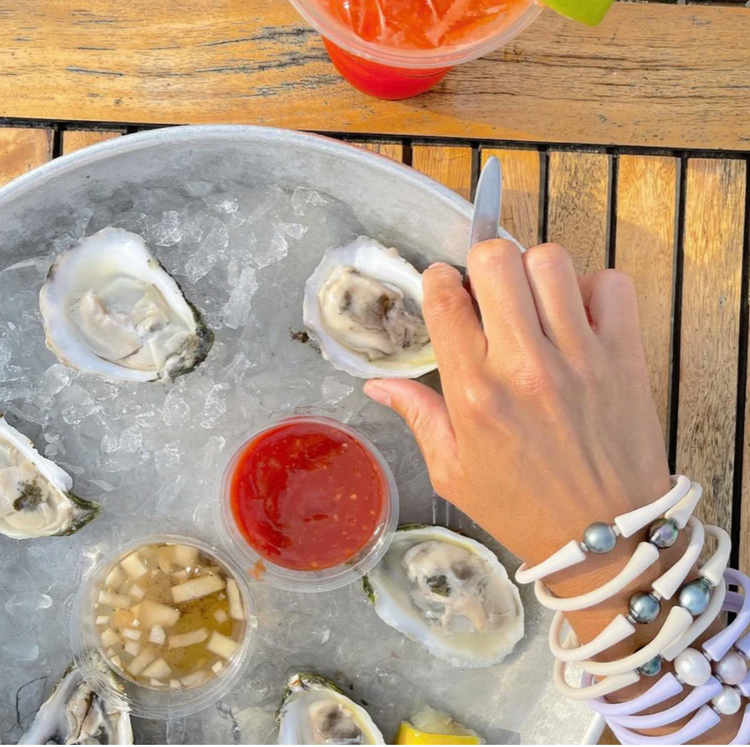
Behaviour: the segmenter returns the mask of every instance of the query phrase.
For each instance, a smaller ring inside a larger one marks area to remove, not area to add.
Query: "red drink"
[[[335,66],[352,85],[367,94],[386,99],[401,99],[426,91],[442,79],[453,66],[481,56],[509,41],[529,24],[541,10],[532,0],[291,0],[297,9],[324,35],[327,49]]]

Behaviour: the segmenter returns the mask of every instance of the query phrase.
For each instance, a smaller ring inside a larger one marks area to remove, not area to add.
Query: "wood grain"
[[[0,128],[0,186],[50,160],[52,156],[53,140],[53,131],[49,129],[15,128]]]
[[[402,163],[403,159],[403,144],[399,142],[391,142],[355,141],[354,144],[385,156]]]
[[[541,223],[540,216],[541,194],[541,156],[538,150],[524,150],[483,148],[481,152],[481,162],[483,166],[491,156],[496,156],[501,162],[503,177],[503,190],[501,216],[501,225],[513,235],[526,247],[533,246],[541,242]]]
[[[286,0],[221,0],[208,6],[204,0],[173,2],[90,0],[83,5],[59,0],[15,0],[3,3],[0,31],[0,116],[133,123],[248,123],[320,131],[542,142],[637,145],[665,147],[750,150],[750,80],[750,12],[747,8],[649,3],[616,3],[600,27],[590,29],[546,10],[531,27],[501,50],[455,69],[432,93],[399,103],[369,99],[343,83],[329,61],[317,33],[309,29]]]
[[[412,166],[416,169],[446,186],[467,200],[471,199],[472,181],[472,149],[467,146],[448,146],[414,145],[412,149]]]
[[[732,496],[734,469],[737,384],[746,164],[738,160],[692,159],[688,162],[684,230],[684,252],[676,470],[703,484],[704,496],[697,514],[702,521],[729,529],[732,521]]]
[[[549,153],[548,172],[547,241],[563,244],[571,254],[578,273],[594,272],[605,268],[608,238],[608,212],[611,156],[604,154],[567,151],[553,151]]]
[[[123,133],[112,131],[76,130],[68,130],[63,132],[62,137],[62,148],[63,154],[68,154],[94,144],[108,140],[119,136]]]
[[[627,272],[634,282],[638,298],[640,323],[654,399],[667,444],[669,439],[668,426],[670,387],[674,267],[675,257],[679,161],[673,157],[619,156],[616,201],[616,233],[615,266]]]

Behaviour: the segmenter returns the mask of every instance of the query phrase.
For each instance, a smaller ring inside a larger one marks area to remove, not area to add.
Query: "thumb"
[[[404,379],[372,379],[364,384],[364,393],[375,401],[396,411],[406,422],[413,434],[427,464],[433,486],[439,492],[438,485],[446,485],[457,461],[457,452],[455,436],[444,398],[439,393],[427,386],[415,381]]]

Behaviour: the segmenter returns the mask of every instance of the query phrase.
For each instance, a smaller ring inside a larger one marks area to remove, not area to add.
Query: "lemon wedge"
[[[597,26],[603,19],[613,2],[613,0],[543,0],[544,4],[563,16],[590,26]]]
[[[430,733],[417,730],[410,724],[406,722],[402,722],[399,727],[395,743],[398,745],[477,745],[482,744],[482,740],[478,736],[468,735],[454,735]]]

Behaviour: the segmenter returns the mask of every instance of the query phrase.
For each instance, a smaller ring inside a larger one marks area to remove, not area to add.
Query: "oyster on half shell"
[[[278,745],[304,745],[385,744],[383,736],[365,709],[344,695],[334,683],[321,675],[310,673],[297,673],[288,680],[277,716],[279,727]]]
[[[40,308],[46,331],[46,344],[62,363],[72,368],[116,381],[168,381],[191,371],[205,359],[213,343],[213,334],[206,326],[197,311],[184,296],[177,283],[151,254],[144,240],[139,235],[109,226],[61,253],[52,265],[40,293]]]
[[[99,511],[99,505],[71,494],[73,480],[64,470],[40,454],[29,439],[7,423],[4,417],[0,414],[0,532],[14,539],[27,539],[55,535],[68,535],[74,533],[94,518]]]
[[[323,356],[336,368],[359,378],[387,377],[416,378],[436,368],[437,364],[422,313],[423,294],[421,274],[393,248],[387,248],[369,237],[361,237],[349,245],[328,250],[317,268],[306,283],[303,306],[304,321],[314,339],[319,343]]]
[[[364,578],[365,589],[379,617],[389,625],[425,647],[432,655],[457,667],[487,667],[500,663],[511,651],[524,634],[524,614],[518,590],[509,579],[505,568],[488,548],[476,541],[442,527],[413,525],[400,527],[382,561]]]
[[[48,700],[41,706],[31,726],[21,738],[17,744],[42,745],[50,744],[63,745],[130,745],[134,743],[128,707],[123,702],[106,702],[83,677],[79,669],[73,664],[65,673]]]

